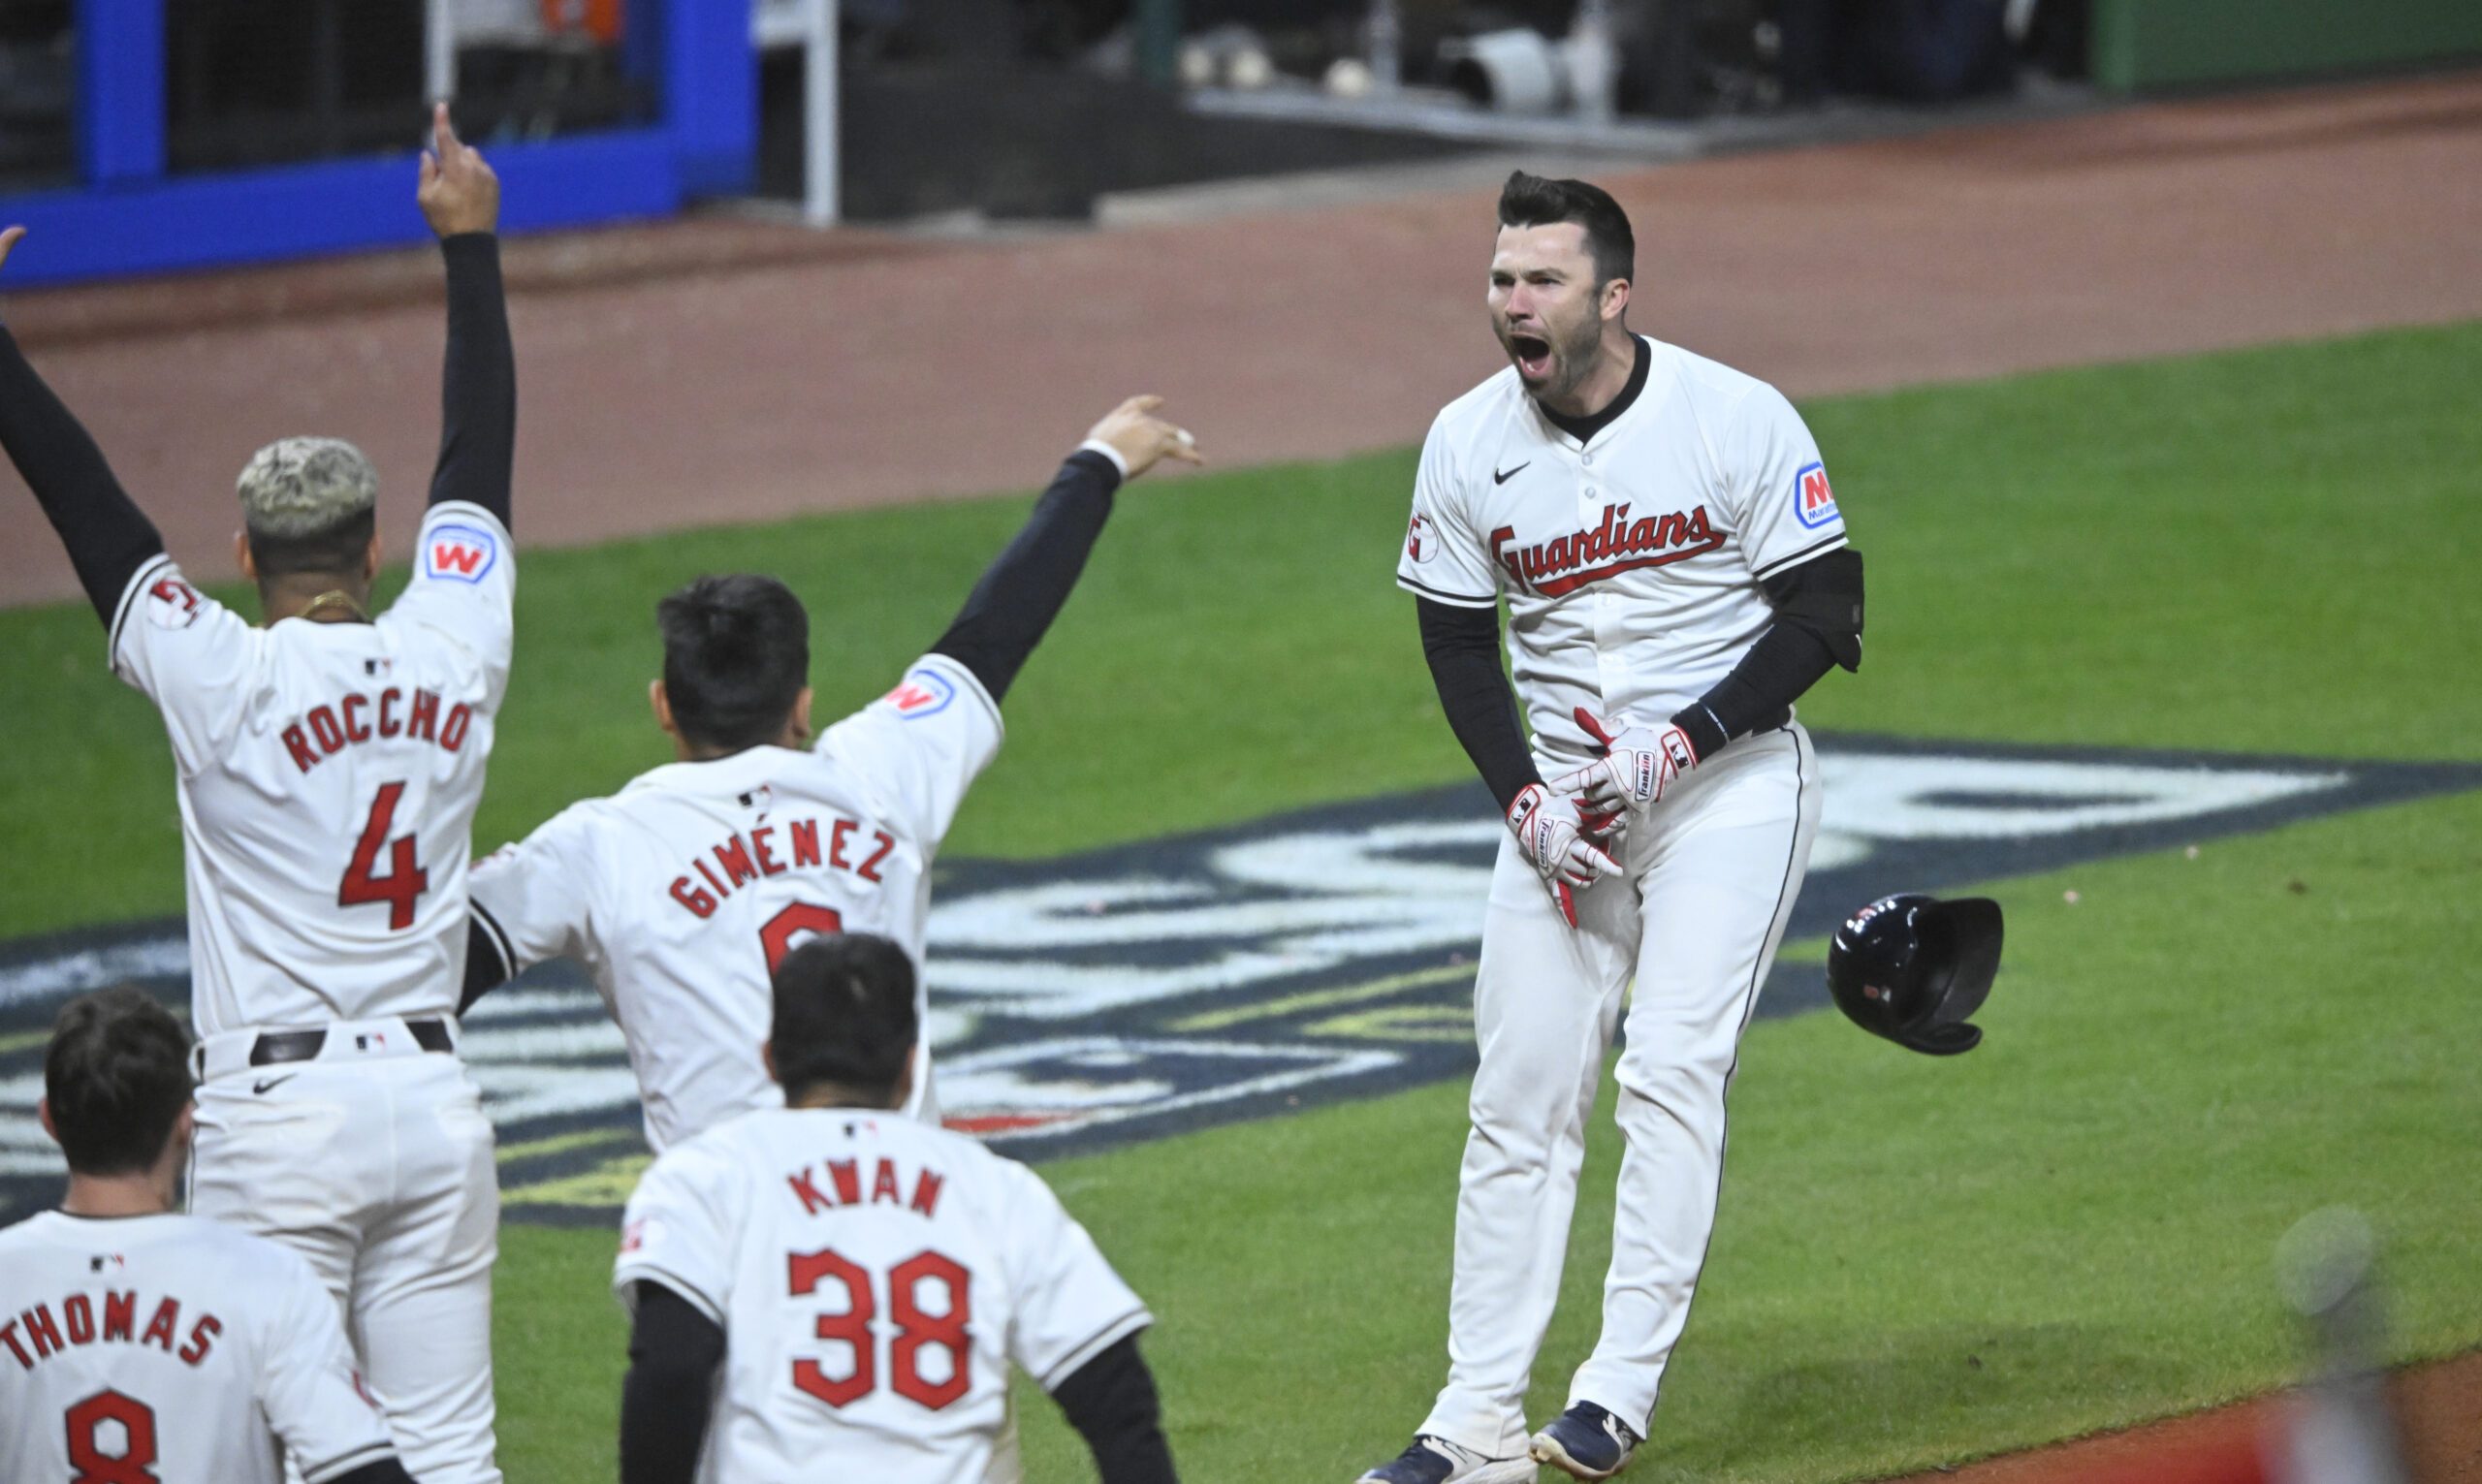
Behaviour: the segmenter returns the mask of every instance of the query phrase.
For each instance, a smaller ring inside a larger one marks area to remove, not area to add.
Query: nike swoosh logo
[[[1504,472],[1494,469],[1493,475],[1495,486],[1504,484],[1517,473],[1530,466],[1529,460]]]
[[[290,1074],[283,1076],[254,1082],[252,1089],[254,1094],[264,1094],[278,1086],[293,1079],[297,1074]]]

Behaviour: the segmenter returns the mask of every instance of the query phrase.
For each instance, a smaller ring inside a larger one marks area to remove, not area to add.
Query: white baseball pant
[[[255,1030],[212,1036],[205,1047],[190,1195],[192,1212],[285,1244],[304,1255],[336,1299],[367,1382],[385,1409],[401,1463],[421,1484],[497,1484],[491,1343],[492,1283],[498,1216],[494,1141],[475,1086],[455,1055],[418,1051],[402,1019],[334,1023],[316,1059],[250,1066],[245,1058]]]
[[[1489,893],[1475,994],[1479,1052],[1456,1218],[1448,1382],[1421,1430],[1493,1458],[1523,1455],[1529,1434],[1524,1408],[1532,1367],[1555,1305],[1598,1076],[1630,990],[1615,1116],[1625,1141],[1599,1343],[1573,1380],[1568,1402],[1593,1401],[1643,1435],[1669,1356],[1683,1327],[1714,1220],[1725,1146],[1726,1097],[1744,1029],[1801,883],[1822,809],[1817,759],[1798,723],[1740,740],[1674,784],[1623,837],[1623,871],[1576,894],[1578,927],[1569,929],[1512,838],[1503,839]]]

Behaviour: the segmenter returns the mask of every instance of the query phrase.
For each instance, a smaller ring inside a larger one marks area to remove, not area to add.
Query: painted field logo
[[[1797,517],[1804,527],[1815,528],[1836,519],[1839,515],[1822,463],[1812,462],[1797,472],[1794,494]]]
[[[1479,782],[1278,817],[1232,829],[1037,862],[943,862],[929,931],[930,1039],[941,1103],[951,1122],[1020,1157],[1045,1158],[1469,1074],[1475,1061],[1469,1005],[1482,901],[1504,827]],[[2339,811],[2482,786],[2482,767],[1983,746],[1830,735],[1819,740],[1827,813],[1789,937],[1815,940],[1855,907],[1901,889],[1938,891],[2107,857],[2171,848]],[[468,1018],[461,1050],[497,1126],[506,1210],[523,1220],[609,1223],[646,1162],[626,1049],[583,971],[554,963],[487,996]],[[57,1197],[61,1165],[34,1118],[46,1028],[65,995],[132,980],[180,1005],[188,995],[184,931],[175,921],[0,947],[0,1222]],[[1819,963],[1779,963],[1757,1013],[1780,1017],[1829,1003]]]
[[[491,570],[495,560],[496,541],[491,534],[473,526],[443,521],[430,527],[425,547],[425,574],[430,577],[478,584]]]

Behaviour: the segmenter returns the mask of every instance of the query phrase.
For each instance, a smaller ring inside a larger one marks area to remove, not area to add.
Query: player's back
[[[298,1445],[306,1477],[326,1478],[378,1460],[392,1450],[374,1405],[362,1394],[330,1300],[302,1260],[281,1247],[211,1221],[176,1215],[89,1219],[48,1211],[0,1233],[0,1477],[12,1481],[158,1481],[162,1484],[272,1484],[282,1476],[277,1431]]]
[[[1036,1175],[966,1138],[891,1113],[845,1109],[779,1109],[748,1115],[676,1148],[656,1163],[631,1203],[615,1282],[662,1281],[726,1329],[725,1374],[702,1467],[702,1479],[981,1481],[1005,1416],[1007,1371],[1012,1361],[1048,1388],[1150,1318]]]
[[[202,1035],[247,1026],[313,1026],[336,1019],[450,1014],[462,965],[470,834],[508,669],[511,559],[497,522],[473,506],[432,507],[414,582],[397,605],[370,623],[287,618],[262,630],[189,586],[162,557],[134,579],[111,636],[115,669],[159,704],[176,760],[184,835],[196,1024]]]
[[[647,772],[612,797],[576,804],[525,838],[477,864],[473,889],[474,919],[515,966],[566,956],[586,964],[623,1030],[644,1101],[648,1138],[658,1152],[748,1111],[780,1105],[780,1094],[755,1055],[771,1026],[770,976],[784,955],[811,935],[841,931],[883,934],[922,963],[932,858],[970,782],[998,748],[1000,713],[967,671],[939,655],[921,661],[896,691],[829,728],[813,749],[762,744],[712,759],[672,763]]]

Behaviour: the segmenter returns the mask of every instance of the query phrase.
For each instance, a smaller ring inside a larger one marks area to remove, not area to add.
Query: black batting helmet
[[[1988,899],[1938,900],[1925,894],[1907,893],[1883,898],[1857,910],[1837,929],[1829,950],[1828,984],[1833,1000],[1846,1016],[1870,1032],[1927,1055],[1959,1055],[1980,1043],[1981,1029],[1965,1022],[1984,1004],[1999,963],[2004,932],[1999,904]]]

